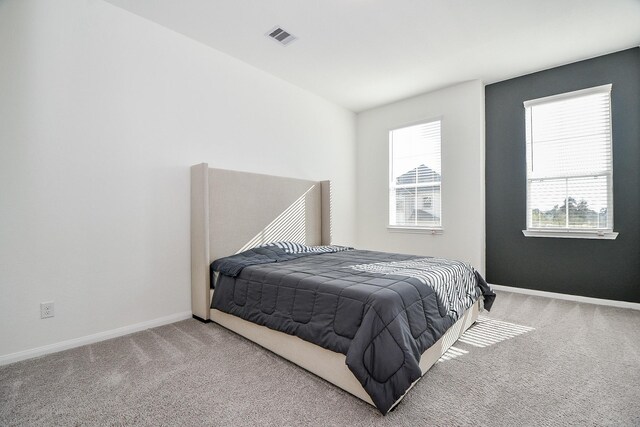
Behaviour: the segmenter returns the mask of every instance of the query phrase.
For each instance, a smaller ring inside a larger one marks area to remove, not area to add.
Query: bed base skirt
[[[371,405],[375,406],[370,397],[346,365],[346,356],[323,348],[294,336],[259,325],[215,309],[210,309],[210,317],[212,321],[256,343],[344,390]],[[476,301],[464,314],[437,342],[423,353],[419,364],[423,376],[438,360],[477,319],[480,308],[480,301]],[[393,406],[397,405],[404,395]],[[417,381],[411,385],[410,390]]]

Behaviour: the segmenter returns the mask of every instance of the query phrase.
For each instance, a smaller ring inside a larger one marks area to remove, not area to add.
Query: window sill
[[[431,228],[427,227],[422,227],[400,226],[395,226],[389,225],[387,227],[388,231],[393,232],[406,233],[425,234],[438,235],[443,234],[443,229],[434,227]]]
[[[615,240],[619,233],[611,231],[602,231],[598,232],[594,231],[580,231],[558,230],[522,230],[523,235],[527,237],[563,238],[593,239],[600,240]]]

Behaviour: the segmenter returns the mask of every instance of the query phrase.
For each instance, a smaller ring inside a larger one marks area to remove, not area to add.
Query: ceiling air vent
[[[296,37],[280,27],[276,26],[270,31],[266,35],[271,38],[275,41],[284,46],[285,46],[294,41]]]

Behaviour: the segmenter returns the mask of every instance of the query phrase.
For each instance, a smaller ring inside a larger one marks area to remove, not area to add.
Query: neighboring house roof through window
[[[408,184],[422,183],[439,182],[441,181],[441,176],[430,168],[423,164],[397,177],[396,182],[397,185]]]

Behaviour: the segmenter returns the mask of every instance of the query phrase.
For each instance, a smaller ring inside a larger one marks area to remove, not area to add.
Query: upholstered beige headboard
[[[313,181],[210,168],[205,162],[191,167],[191,295],[193,316],[208,321],[210,310],[210,281],[209,266],[212,261],[268,242],[288,240],[312,245],[331,244],[331,200],[330,181]]]

